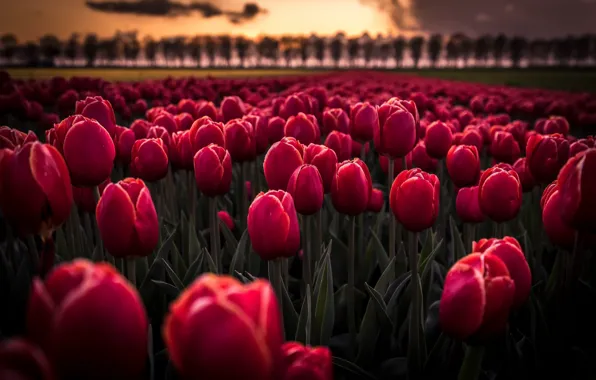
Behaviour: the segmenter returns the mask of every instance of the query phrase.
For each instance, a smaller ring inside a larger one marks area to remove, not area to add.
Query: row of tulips
[[[352,105],[327,108],[338,101],[315,88],[305,88],[260,109],[235,96],[224,98],[218,108],[213,102],[186,100],[173,107],[153,107],[128,127],[119,127],[111,102],[97,95],[77,102],[75,112],[45,132],[46,144],[37,141],[36,135],[4,127],[0,130],[0,206],[5,223],[2,281],[22,290],[6,297],[24,311],[26,340],[9,340],[0,350],[0,367],[18,373],[42,373],[45,378],[145,378],[176,373],[183,378],[331,379],[394,376],[421,378],[453,366],[444,359],[467,346],[459,378],[472,379],[480,376],[485,350],[495,346],[513,323],[534,345],[545,335],[534,318],[528,325],[518,324],[528,315],[542,314],[542,304],[560,304],[591,273],[584,268],[596,231],[593,176],[596,157],[593,138],[572,138],[568,121],[559,116],[529,124],[503,115],[485,114],[486,110],[427,107],[421,117],[417,101],[390,97],[381,104],[357,101]],[[560,250],[548,274],[544,267],[552,249],[540,241],[543,231]],[[158,371],[166,351],[165,374]],[[52,269],[56,260],[66,262]]]

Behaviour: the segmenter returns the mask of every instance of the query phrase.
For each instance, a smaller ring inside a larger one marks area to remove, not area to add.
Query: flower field
[[[596,123],[596,95],[493,86],[378,72],[332,73],[264,78],[176,78],[110,82],[99,78],[81,77],[21,80],[2,72],[0,78],[0,141],[0,379],[122,379],[291,380],[368,379],[532,379],[555,375],[570,379],[587,379],[595,376],[596,302],[596,145],[592,136]]]

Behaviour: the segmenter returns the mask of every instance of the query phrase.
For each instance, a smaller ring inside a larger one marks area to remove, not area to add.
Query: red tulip
[[[287,190],[292,196],[297,212],[303,215],[310,215],[314,214],[322,208],[324,195],[324,191],[322,178],[317,168],[313,165],[304,164],[297,168],[293,173],[288,182]]]
[[[300,247],[300,231],[293,198],[289,193],[281,190],[271,190],[266,193],[261,193],[256,196],[249,208],[247,221],[248,227],[248,231],[254,251],[264,260],[273,260],[278,258],[294,256],[298,251]]]
[[[94,213],[96,209],[97,202],[95,198],[94,189],[85,187],[83,188],[72,186],[73,199],[78,208],[83,211],[90,214]],[[99,194],[101,195],[107,185],[112,181],[108,178],[98,186]]]
[[[45,354],[36,346],[24,339],[17,338],[15,339],[5,340],[0,343],[0,377],[7,380],[51,380],[55,379],[51,366]]]
[[[186,170],[193,170],[193,158],[194,150],[191,139],[191,135],[189,130],[175,132],[171,137],[171,144],[169,150],[169,158],[174,168],[178,168]]]
[[[484,255],[480,253],[472,253],[458,261],[449,271],[446,276],[439,308],[439,317],[441,328],[447,335],[460,340],[464,340],[472,338],[487,338],[505,331],[510,311],[515,295],[515,283],[510,277],[507,267],[503,261],[495,255]]]
[[[286,342],[282,347],[283,359],[285,366],[285,373],[281,380],[333,380],[333,375],[332,356],[330,350],[326,347],[314,347],[304,346],[297,342]]]
[[[330,193],[332,182],[334,177],[338,161],[336,153],[332,150],[324,145],[310,144],[307,147],[304,153],[304,163],[314,165],[318,170],[322,177],[325,193]]]
[[[373,188],[371,194],[368,205],[367,206],[367,211],[377,213],[381,211],[383,207],[384,203],[384,193],[379,189],[377,189]]]
[[[447,124],[440,121],[435,121],[429,125],[426,129],[424,140],[427,152],[431,157],[439,159],[444,158],[447,154],[452,144],[452,133],[451,129]]]
[[[270,119],[268,123],[268,135],[269,143],[272,144],[276,142],[281,140],[284,136],[284,132],[286,121],[282,118],[277,116]]]
[[[386,103],[378,109],[379,115],[380,127],[375,129],[374,138],[374,144],[376,149],[380,154],[389,156],[393,158],[400,158],[406,156],[415,146],[417,135],[415,118],[409,111],[402,107]]]
[[[134,143],[131,155],[131,161],[130,168],[133,175],[137,176],[146,181],[156,181],[166,177],[168,169],[168,149],[160,138],[154,138],[152,139],[142,139],[138,140]]]
[[[481,209],[485,215],[494,221],[499,223],[511,220],[517,215],[521,207],[522,201],[522,190],[519,177],[510,165],[506,164],[498,164],[484,171],[480,177],[479,186],[479,201]]]
[[[304,145],[308,145],[312,143],[318,143],[320,139],[320,131],[315,117],[311,115],[307,115],[303,113],[299,113],[298,115],[292,116],[288,119],[284,128],[284,135],[287,137],[293,137]]]
[[[4,217],[21,235],[30,234],[38,234],[47,235],[67,220],[70,215],[73,199],[71,182],[67,167],[62,157],[54,147],[36,142],[31,142],[12,150],[4,149],[0,150],[0,208]]]
[[[100,96],[96,96],[94,97],[86,97],[85,100],[77,101],[75,107],[75,114],[81,115],[91,119],[95,119],[111,136],[114,136],[116,131],[116,121],[114,111],[110,102],[104,99]]]
[[[552,134],[559,133],[557,134],[568,135],[570,128],[568,121],[563,117],[554,116],[544,121],[543,129],[542,133],[547,134]]]
[[[161,139],[166,147],[169,148],[171,144],[171,136],[167,129],[163,127],[159,126],[152,126],[148,131],[146,139]]]
[[[526,157],[522,157],[514,163],[513,168],[517,173],[520,179],[520,184],[521,182],[523,192],[530,192],[536,186],[536,182],[533,177],[527,165]]]
[[[566,162],[569,156],[569,143],[561,134],[546,135],[534,134],[529,139],[526,147],[527,157],[526,161],[533,178],[540,183],[549,183],[556,179],[560,169]]]
[[[126,165],[130,164],[131,158],[132,148],[136,139],[134,132],[131,129],[117,126],[117,127],[114,139],[114,144],[116,151],[116,157],[122,164]]]
[[[569,149],[569,157],[572,157],[581,152],[590,148],[583,140],[577,140],[570,144]]]
[[[196,105],[196,118],[199,119],[203,117],[208,117],[212,119],[213,120],[217,120],[218,118],[218,114],[217,109],[213,103],[211,102],[199,101]]]
[[[350,133],[350,119],[347,113],[342,109],[338,108],[334,108],[323,111],[323,116],[322,122],[323,128],[323,132],[327,134],[333,131],[336,131],[347,134]]]
[[[34,132],[30,130],[26,134],[16,129],[12,129],[6,126],[0,126],[0,149],[9,149],[13,150],[29,142],[33,142],[38,140]]]
[[[325,141],[325,145],[333,150],[337,154],[338,161],[342,161],[349,160],[351,156],[352,150],[352,137],[348,134],[343,133],[333,130],[327,137]]]
[[[189,113],[184,112],[174,116],[177,126],[177,131],[182,131],[189,130],[195,120],[193,116]]]
[[[243,117],[243,120],[247,121],[252,124],[255,135],[256,145],[256,152],[258,156],[266,152],[269,146],[268,124],[268,118],[262,116],[251,115]]]
[[[286,190],[290,178],[296,169],[300,167],[303,163],[303,157],[301,151],[296,147],[301,144],[295,139],[291,137],[286,137],[278,142],[273,144],[267,153],[264,160],[263,167],[265,177],[269,189],[274,190]]]
[[[480,208],[478,193],[479,189],[477,185],[470,187],[463,187],[458,191],[456,199],[456,211],[463,223],[479,223],[484,221],[485,217]]]
[[[415,166],[423,170],[423,171],[432,172],[436,171],[439,163],[437,159],[433,158],[428,154],[424,140],[420,140],[416,145],[412,151],[405,158],[411,157],[411,164],[408,164],[409,169],[410,167]],[[396,170],[400,164],[399,159],[396,163]],[[403,163],[402,166],[399,171],[403,170]]]
[[[230,96],[224,98],[220,105],[220,109],[222,117],[224,123],[228,123],[230,121],[234,119],[239,119],[243,117],[246,113],[246,108],[243,102],[239,97],[235,96]]]
[[[232,163],[231,158],[227,150],[215,144],[212,144],[203,148],[196,153],[193,160],[195,178],[198,189],[204,194],[209,197],[214,197],[227,194],[229,192],[232,179]]]
[[[512,165],[520,156],[520,148],[518,143],[515,139],[511,133],[503,131],[497,131],[494,135],[490,148],[491,155],[498,161],[507,163]]]
[[[206,274],[194,281],[178,298],[170,307],[170,311],[164,323],[163,336],[170,358],[181,377],[185,379],[205,379],[236,380],[250,374],[251,378],[262,380],[276,380],[280,378],[283,368],[281,364],[282,324],[278,303],[269,283],[259,279],[247,285],[242,284],[232,277]]]
[[[358,103],[352,106],[350,113],[351,125],[351,134],[354,140],[365,142],[372,140],[374,136],[374,131],[379,128],[379,118],[377,110],[374,106],[368,103]]]
[[[458,145],[472,145],[477,147],[478,153],[482,151],[484,144],[484,140],[482,134],[479,130],[479,128],[466,128],[463,133],[460,140]]]
[[[229,152],[234,162],[243,163],[241,162],[253,161],[256,157],[256,145],[255,132],[252,124],[246,121],[235,119],[229,122],[224,126],[225,146]]]
[[[177,110],[178,108],[179,115],[185,114],[185,113],[192,117],[194,119],[196,112],[196,105],[194,100],[190,99],[182,99],[178,102],[177,106]]]
[[[225,147],[224,128],[223,124],[212,121],[209,117],[204,117],[195,121],[191,127],[190,132],[190,138],[195,153],[202,148],[211,144],[215,144],[220,146]]]
[[[218,217],[227,227],[230,231],[233,231],[235,227],[235,224],[233,219],[228,212],[224,211],[219,211],[218,213]]]
[[[333,180],[331,190],[331,196],[334,207],[340,213],[352,216],[358,215],[366,211],[372,191],[372,182],[369,170],[365,163],[356,157],[355,159],[348,161],[344,161],[338,164]]]
[[[161,112],[154,118],[152,122],[157,126],[163,127],[169,134],[176,132],[178,128],[178,125],[174,117],[171,113],[167,112]]]
[[[60,265],[50,272],[44,282],[37,278],[33,280],[28,306],[27,321],[28,337],[41,346],[49,357],[60,378],[81,379],[130,379],[139,378],[144,371],[147,355],[147,339],[148,323],[143,304],[138,293],[113,267],[104,263],[95,264],[83,259],[77,259],[71,262]]]
[[[460,145],[456,146],[452,146],[447,155],[446,164],[449,175],[453,183],[457,187],[465,187],[475,185],[477,184],[480,174],[480,158],[476,147],[468,145]]]
[[[561,198],[558,184],[556,180],[546,187],[541,198],[542,220],[544,229],[551,242],[556,245],[566,248],[572,248],[575,242],[575,230],[567,225],[563,220],[561,214]]]
[[[151,254],[159,241],[159,223],[151,195],[143,181],[139,179],[127,178],[114,184],[108,184],[104,190],[96,208],[96,217],[101,237],[108,252],[116,257],[129,257],[134,256],[143,257]]]
[[[146,138],[149,130],[152,125],[149,121],[142,119],[138,119],[134,121],[131,123],[130,128],[135,134],[135,138],[137,139]]]
[[[308,101],[306,102],[297,94],[287,96],[286,100],[282,99],[283,104],[281,104],[279,110],[279,114],[282,118],[287,119],[300,113],[306,113],[310,111],[310,105]]]
[[[408,231],[419,232],[432,227],[438,215],[439,209],[440,185],[439,181],[436,175],[426,173],[419,169],[410,169],[412,170],[403,171],[397,176],[392,185],[389,199],[391,208],[396,218]]]

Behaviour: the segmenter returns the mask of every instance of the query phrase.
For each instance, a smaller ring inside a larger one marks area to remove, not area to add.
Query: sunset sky
[[[34,40],[46,33],[53,33],[64,39],[74,32],[82,34],[92,32],[102,36],[112,36],[116,30],[126,31],[137,30],[141,36],[150,35],[156,37],[180,35],[209,34],[244,34],[252,37],[261,34],[332,34],[340,30],[354,36],[368,30],[370,34],[411,31],[451,33],[458,32],[474,34],[503,32],[507,33],[549,37],[569,34],[596,33],[596,23],[592,17],[596,12],[596,0],[493,0],[489,2],[474,0],[256,0],[259,9],[266,10],[237,24],[230,22],[229,12],[241,12],[246,1],[241,0],[211,0],[209,5],[225,13],[220,16],[205,18],[196,12],[180,16],[156,15],[149,16],[143,15],[101,12],[86,5],[85,0],[7,0],[0,3],[0,33],[13,32],[21,40]],[[189,6],[190,0],[143,0],[171,4],[175,1],[183,7]],[[137,0],[111,0],[116,3],[128,4]],[[107,0],[95,0],[101,3]]]

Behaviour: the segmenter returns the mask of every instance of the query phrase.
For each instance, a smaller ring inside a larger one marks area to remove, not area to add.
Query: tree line
[[[123,65],[139,65],[142,60],[147,66],[176,66],[187,65],[204,67],[231,66],[301,66],[318,67],[326,66],[367,67],[387,67],[387,62],[392,60],[394,67],[403,67],[407,56],[414,67],[420,67],[422,61],[426,60],[428,66],[458,67],[477,66],[501,66],[506,63],[515,67],[524,62],[531,66],[547,66],[596,65],[596,35],[586,35],[549,39],[530,39],[502,34],[495,36],[485,35],[475,38],[459,33],[448,36],[437,34],[426,36],[418,35],[407,38],[403,36],[370,36],[366,33],[358,37],[346,37],[342,32],[332,36],[265,36],[255,39],[239,36],[222,35],[218,36],[180,36],[157,39],[147,36],[140,40],[136,32],[119,32],[109,38],[101,38],[94,34],[84,35],[74,34],[64,41],[51,34],[45,35],[37,41],[20,42],[15,35],[10,33],[0,36],[0,55],[4,65],[44,66],[65,65],[84,65],[89,67]]]

